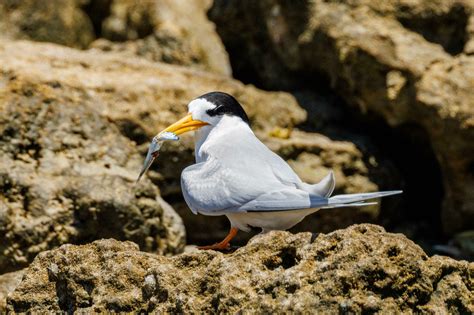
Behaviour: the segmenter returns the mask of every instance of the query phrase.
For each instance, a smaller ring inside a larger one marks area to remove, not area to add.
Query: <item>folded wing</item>
[[[286,211],[298,209],[319,208],[331,208],[367,205],[366,200],[383,197],[400,193],[402,191],[394,191],[341,195],[329,197],[335,188],[335,182],[333,173],[328,174],[320,183],[313,185],[303,183],[286,162],[270,150],[251,134],[251,138],[242,135],[237,148],[232,142],[226,141],[222,142],[212,150],[212,155],[208,152],[206,160],[184,169],[181,178],[181,183],[184,197],[188,205],[194,213],[202,213],[208,215],[219,215],[238,212]]]

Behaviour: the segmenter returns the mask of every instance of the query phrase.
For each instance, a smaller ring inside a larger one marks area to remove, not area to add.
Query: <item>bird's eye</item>
[[[225,107],[222,105],[220,105],[212,109],[207,110],[206,113],[211,116],[215,116],[221,114],[223,114],[225,111]]]
[[[213,109],[213,111],[218,112],[224,108],[224,106],[222,105],[221,105],[217,106],[217,107]]]

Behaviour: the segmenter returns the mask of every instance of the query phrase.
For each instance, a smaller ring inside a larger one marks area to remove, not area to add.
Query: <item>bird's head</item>
[[[223,92],[210,92],[199,97],[191,101],[188,105],[188,115],[163,130],[163,132],[172,132],[177,135],[199,129],[205,126],[216,126],[224,116],[235,116],[241,118],[244,122],[248,124],[249,120],[244,110],[238,101],[232,96]]]
[[[157,143],[161,140],[175,140],[179,138],[169,139],[163,136],[170,133],[175,135],[179,135],[190,131],[194,131],[206,126],[211,128],[215,126],[226,116],[238,117],[247,124],[249,124],[249,120],[244,110],[238,101],[232,96],[223,92],[210,92],[199,97],[191,101],[188,105],[188,114],[184,117],[166,128],[158,134],[155,138],[156,139],[149,148],[145,162],[138,179],[146,172],[151,165],[153,161],[158,155],[158,151],[161,144]]]
[[[248,124],[249,120],[244,110],[239,102],[232,96],[223,92],[210,92],[195,99],[188,104],[188,111],[194,119],[202,121],[212,126],[217,125],[220,120],[225,116],[233,116],[238,117]]]

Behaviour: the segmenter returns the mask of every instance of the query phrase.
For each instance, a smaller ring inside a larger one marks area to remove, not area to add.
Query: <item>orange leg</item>
[[[238,231],[238,229],[232,227],[229,232],[225,239],[218,243],[212,245],[204,246],[198,246],[198,249],[205,250],[224,250],[229,248],[230,246],[230,242],[236,235]]]

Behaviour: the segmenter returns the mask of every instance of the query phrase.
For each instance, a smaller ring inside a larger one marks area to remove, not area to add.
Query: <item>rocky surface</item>
[[[46,1],[26,0],[22,1],[10,0],[0,1],[0,33],[2,37],[21,39],[28,39],[38,41],[46,41],[78,48],[86,48],[95,38],[94,28],[92,22],[84,11],[80,7],[80,1],[72,0],[58,0]]]
[[[208,0],[189,1],[161,0],[147,0],[143,1],[123,0],[112,0],[108,9],[110,13],[101,23],[101,39],[95,42],[90,46],[107,51],[118,51],[125,52],[131,55],[137,55],[153,61],[160,61],[168,63],[184,65],[202,69],[228,76],[232,75],[228,56],[220,39],[214,29],[214,25],[206,18],[206,12],[212,2]]]
[[[248,82],[258,82],[261,86],[290,89],[300,87],[317,89],[321,83],[329,85],[350,104],[385,121],[391,127],[408,129],[408,135],[417,141],[414,135],[419,130],[426,135],[418,144],[427,145],[436,157],[441,169],[444,192],[442,223],[447,235],[474,228],[473,170],[474,142],[474,99],[471,94],[474,89],[474,58],[470,55],[456,54],[469,49],[469,37],[472,32],[472,1],[405,1],[397,0],[380,2],[372,1],[302,1],[295,5],[287,1],[221,1],[217,0],[209,14],[230,53],[235,75]],[[408,169],[412,172],[417,172],[416,168]]]
[[[8,294],[14,291],[14,289],[18,286],[22,279],[24,272],[24,270],[17,271],[3,274],[0,275],[0,313],[6,313],[6,303]]]
[[[15,313],[30,311],[69,312],[138,312],[233,313],[241,311],[254,312],[290,312],[303,313],[311,309],[323,312],[388,313],[470,313],[474,311],[473,299],[474,285],[472,281],[474,264],[439,256],[429,257],[416,245],[401,234],[386,233],[381,227],[365,224],[316,236],[308,233],[273,232],[253,238],[247,245],[228,255],[212,251],[199,251],[168,258],[138,251],[138,247],[132,243],[113,240],[101,240],[82,246],[66,245],[54,250],[41,253],[26,271],[23,280],[8,299],[8,311]]]
[[[27,0],[23,1],[8,0],[0,2],[0,36],[12,39],[26,39],[45,42],[51,42],[81,49],[96,48],[105,51],[124,51],[124,58],[137,55],[150,60],[189,66],[228,76],[232,73],[227,54],[220,39],[214,29],[214,25],[206,18],[206,12],[212,1],[207,0],[190,1],[154,0],[135,1],[131,0],[56,0],[46,1]]]
[[[70,105],[71,112],[84,104],[90,106],[81,110],[86,115],[92,106],[100,117],[96,119],[104,127],[94,127],[95,122],[90,122],[91,134],[100,139],[97,146],[103,152],[131,147],[124,138],[121,146],[96,134],[108,125],[115,125],[123,135],[137,143],[144,157],[150,139],[159,131],[185,114],[187,103],[195,97],[212,90],[221,90],[229,92],[240,100],[248,112],[253,128],[264,142],[290,162],[305,180],[315,182],[325,176],[330,169],[335,169],[339,192],[368,191],[392,187],[400,187],[393,170],[369,153],[363,154],[353,143],[342,141],[333,141],[321,135],[293,130],[294,126],[306,120],[306,114],[293,97],[286,93],[265,92],[224,77],[175,66],[153,63],[137,58],[124,58],[121,53],[104,53],[97,51],[79,51],[47,44],[23,42],[4,42],[0,52],[0,59],[5,82],[13,86],[21,85],[23,90],[34,89],[22,96],[26,102],[34,102],[39,109],[48,102]],[[182,169],[193,162],[193,137],[182,137],[181,141],[164,147],[159,161],[148,175],[154,183],[160,186],[162,196],[169,199],[183,217],[192,241],[202,243],[211,242],[224,236],[229,228],[226,217],[214,218],[193,215],[182,202],[179,177]],[[308,225],[326,231],[356,222],[373,221],[379,217],[380,207],[319,213]],[[127,179],[131,181],[139,170],[138,163],[128,167]],[[99,155],[94,162],[115,167],[116,161],[106,161]],[[210,233],[208,227],[210,223],[219,228]],[[241,233],[242,240],[248,239],[247,234]],[[47,98],[43,93],[51,93]],[[5,98],[11,90],[7,89]],[[382,170],[377,177],[377,170]]]
[[[2,236],[0,247],[0,270],[5,271],[25,266],[41,251],[67,243],[81,243],[104,237],[135,241],[144,250],[170,254],[181,252],[184,245],[184,228],[181,220],[170,206],[160,197],[159,191],[149,180],[134,186],[135,176],[143,161],[133,144],[112,124],[96,110],[93,100],[85,93],[56,81],[41,81],[26,77],[3,58],[0,80],[0,229]]]

